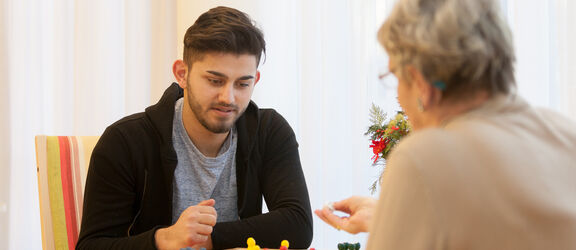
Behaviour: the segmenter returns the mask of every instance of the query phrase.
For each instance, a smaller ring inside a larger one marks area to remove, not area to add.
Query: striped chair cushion
[[[40,135],[35,137],[36,145],[37,167],[42,231],[42,242],[44,250],[61,249],[74,249],[77,242],[81,220],[84,189],[87,171],[92,150],[99,137],[95,136],[50,136]]]

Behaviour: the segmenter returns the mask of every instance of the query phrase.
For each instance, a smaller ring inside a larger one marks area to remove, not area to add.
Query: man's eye
[[[246,82],[240,82],[239,81],[238,86],[243,87],[249,87],[250,85],[250,83]]]
[[[222,81],[218,79],[216,79],[208,78],[208,80],[210,83],[218,85],[222,83]]]

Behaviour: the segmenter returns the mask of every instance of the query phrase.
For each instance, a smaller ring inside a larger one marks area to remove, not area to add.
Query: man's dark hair
[[[190,68],[194,61],[200,60],[206,53],[213,52],[221,52],[239,54],[248,54],[255,55],[257,66],[263,53],[265,56],[265,42],[262,31],[258,28],[248,15],[238,10],[232,8],[220,6],[209,10],[201,15],[192,26],[188,28],[184,38],[184,45],[183,60]]]

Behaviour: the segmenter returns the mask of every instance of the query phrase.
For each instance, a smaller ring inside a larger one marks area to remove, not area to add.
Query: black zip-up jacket
[[[109,126],[101,136],[92,153],[86,183],[81,230],[76,249],[155,249],[154,233],[159,228],[170,226],[172,218],[172,185],[177,158],[172,141],[172,127],[175,102],[183,96],[183,90],[174,82],[165,92],[158,103],[149,107],[143,112],[126,117]],[[260,109],[251,101],[245,112],[236,122],[238,137],[236,161],[239,221],[217,223],[211,235],[214,249],[245,247],[247,238],[253,236],[261,247],[278,248],[283,239],[289,240],[291,248],[308,248],[312,239],[312,217],[308,193],[300,162],[297,143],[294,132],[284,118],[272,109]],[[262,196],[270,212],[262,214]]]

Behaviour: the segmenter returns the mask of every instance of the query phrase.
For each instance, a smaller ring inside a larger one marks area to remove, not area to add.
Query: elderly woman
[[[326,208],[316,211],[317,215],[332,226],[353,233],[370,232],[367,249],[576,249],[576,138],[576,123],[551,111],[534,108],[515,93],[514,66],[515,57],[510,33],[498,10],[498,2],[490,0],[399,0],[394,9],[379,31],[378,38],[390,57],[389,69],[398,79],[398,99],[415,130],[395,148],[387,163],[387,169],[382,179],[380,199],[376,200],[362,197],[354,197],[335,203],[333,208],[350,214],[350,217],[339,217]]]

